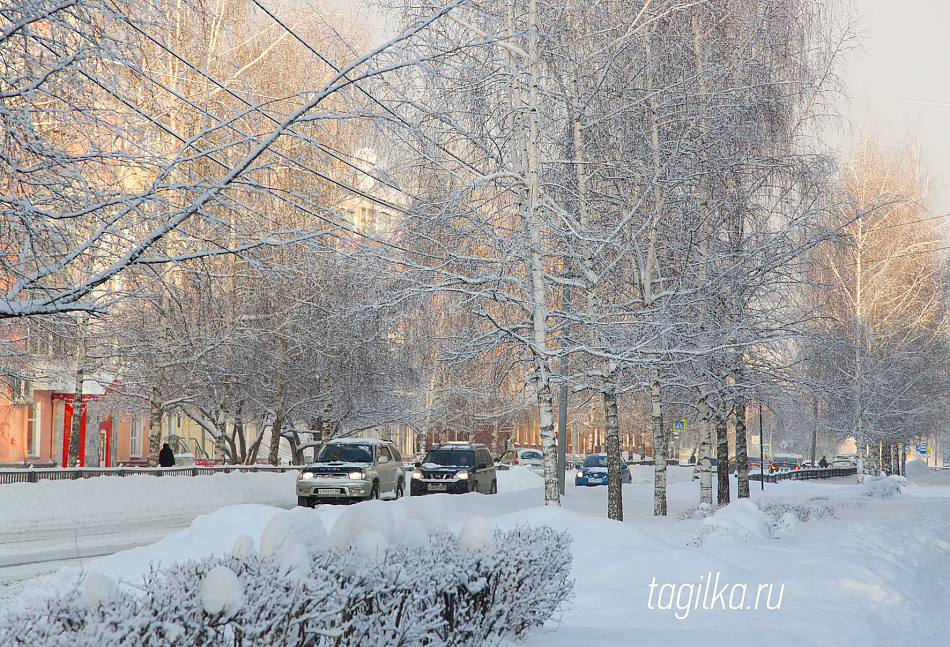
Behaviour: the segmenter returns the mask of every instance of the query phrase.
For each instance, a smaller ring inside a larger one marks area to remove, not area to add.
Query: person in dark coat
[[[822,456],[821,460],[819,462],[819,467],[823,468],[827,468],[829,466],[828,461],[827,461],[825,456]]]
[[[175,459],[174,454],[168,443],[164,443],[162,448],[159,453],[159,465],[162,467],[171,467],[175,466]]]

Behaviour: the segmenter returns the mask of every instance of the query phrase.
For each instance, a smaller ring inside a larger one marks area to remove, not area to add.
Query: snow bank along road
[[[67,564],[153,543],[174,532],[188,527],[197,516],[209,513],[225,505],[244,503],[258,503],[290,509],[294,504],[293,474],[221,474],[195,477],[138,475],[123,477],[102,477],[72,481],[48,481],[0,486],[0,583],[10,583],[57,570]]]

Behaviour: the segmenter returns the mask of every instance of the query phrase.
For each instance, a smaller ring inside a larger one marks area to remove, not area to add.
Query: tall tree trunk
[[[529,242],[529,268],[531,284],[531,320],[533,329],[534,381],[538,400],[541,442],[544,457],[545,505],[560,505],[560,493],[558,488],[556,439],[553,412],[553,394],[548,363],[547,316],[547,293],[544,276],[542,222],[540,210],[539,145],[539,125],[538,121],[539,81],[538,26],[536,0],[529,0],[528,7],[529,40],[528,44],[529,82],[527,111],[528,117],[528,129],[525,154],[526,194],[527,199],[523,209]]]
[[[701,413],[699,432],[699,455],[698,464],[700,472],[700,503],[712,505],[713,501],[712,486],[711,454],[712,446],[711,434],[712,428],[712,412],[708,405],[700,403]]]
[[[225,442],[227,437],[227,422],[224,410],[219,409],[215,426],[217,434],[214,439],[214,459],[216,465],[221,465],[227,462]]]
[[[254,439],[249,447],[249,452],[247,462],[247,464],[255,464],[263,441],[264,433],[263,422],[262,425],[259,429]]]
[[[272,426],[268,457],[268,463],[272,465],[279,465],[279,446],[281,438],[282,428],[282,420],[280,410],[275,415]]]
[[[700,472],[700,503],[712,505],[712,476],[711,472],[712,428],[712,411],[708,404],[708,393],[700,393],[699,404],[701,412],[699,430],[699,453],[698,464]],[[700,206],[702,222],[702,235],[699,241],[700,251],[703,258],[712,258],[712,217],[710,203],[710,191],[708,187],[708,179],[703,168],[700,180]],[[705,30],[699,24],[696,9],[690,15],[693,37],[693,51],[701,97],[708,96],[707,85],[702,54],[702,41]],[[706,108],[702,106],[699,122],[700,138],[704,139],[708,131],[708,117]],[[704,260],[699,267],[700,281],[704,283],[708,275]],[[704,147],[698,152],[704,168],[708,162],[708,154]],[[700,316],[705,320],[711,317],[710,312],[702,312]],[[701,339],[698,344],[701,349],[706,342]],[[700,389],[708,388],[701,384]],[[709,359],[701,359],[702,363]]]
[[[750,490],[747,445],[747,428],[746,424],[747,404],[746,397],[740,394],[736,400],[735,411],[736,421],[735,425],[736,447],[737,482],[737,495],[739,499],[750,498]]]
[[[233,436],[238,446],[238,463],[247,463],[249,457],[248,455],[241,407],[238,407],[233,427]]]
[[[863,219],[859,216],[856,220],[857,229],[855,275],[855,370],[854,389],[855,411],[855,436],[857,464],[857,483],[864,483],[864,477],[866,457],[866,451],[863,427],[863,363],[862,359],[864,338],[862,320],[863,313],[862,304],[863,293],[862,274]]]
[[[545,483],[544,487],[545,499],[545,505],[560,505],[560,495],[556,471],[556,440],[553,413],[553,394],[549,375],[547,373],[547,363],[536,357],[535,364],[536,374],[541,374],[534,380],[538,403],[540,426],[540,435],[544,460],[544,473]]]
[[[75,379],[74,401],[70,426],[70,433],[67,463],[69,467],[78,467],[81,442],[83,385],[84,381],[86,358],[86,338],[84,326],[84,322],[80,319],[78,327],[77,364]]]
[[[149,422],[149,443],[148,466],[153,467],[158,466],[159,462],[158,458],[162,442],[162,429],[163,401],[160,389],[157,381],[153,385],[149,402],[150,407]]]
[[[292,465],[301,465],[303,462],[302,455],[302,451],[300,448],[300,439],[298,431],[294,428],[291,432],[291,439],[290,439],[292,455]]]
[[[325,381],[325,385],[327,390],[327,395],[321,416],[321,444],[325,444],[331,440],[333,429],[332,420],[334,404],[331,394],[332,393],[333,379],[329,372]],[[427,395],[427,399],[431,397],[429,393],[434,393],[434,375]],[[432,405],[427,404],[427,409]],[[427,411],[427,416],[431,415]]]
[[[654,371],[654,375],[651,381],[651,414],[653,433],[654,465],[654,516],[667,516],[667,470],[666,466],[667,444],[667,439],[664,428],[662,411],[661,387],[658,372]]]
[[[728,443],[727,422],[725,418],[717,413],[715,419],[717,458],[717,500],[719,506],[729,505],[730,501],[729,472],[729,462]]]
[[[603,398],[605,418],[605,441],[607,457],[608,487],[608,519],[623,521],[623,504],[622,493],[618,406],[616,389],[612,386],[608,386],[603,392]]]
[[[150,397],[149,434],[149,443],[148,466],[153,467],[159,466],[159,454],[162,443],[162,419],[164,404],[162,389],[164,382],[164,369],[159,365],[154,370],[152,387]],[[169,331],[169,324],[167,312],[170,306],[168,294],[163,290],[159,304],[159,357],[164,357],[168,345]]]

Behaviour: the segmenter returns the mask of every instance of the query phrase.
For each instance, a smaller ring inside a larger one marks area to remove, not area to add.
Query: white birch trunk
[[[717,504],[721,506],[729,505],[730,501],[729,464],[728,443],[727,424],[723,415],[717,412],[715,416],[716,449],[717,461]]]
[[[667,440],[663,424],[662,411],[661,386],[658,373],[655,373],[651,383],[651,415],[653,431],[653,446],[655,467],[654,516],[667,516],[667,481],[666,464]]]
[[[526,147],[527,200],[524,209],[530,246],[529,257],[531,288],[531,321],[533,329],[534,381],[538,402],[541,443],[544,457],[545,505],[560,505],[560,494],[558,484],[556,439],[553,412],[553,391],[551,387],[551,375],[548,364],[549,353],[547,335],[547,294],[543,271],[542,240],[542,223],[539,211],[540,186],[539,181],[539,162],[538,85],[539,67],[538,58],[537,11],[536,0],[530,0],[528,20],[531,29],[528,48],[530,83],[528,101],[528,129]]]
[[[711,449],[712,445],[711,438],[711,410],[706,404],[700,405],[702,411],[699,428],[699,458],[697,462],[700,472],[700,502],[704,504],[713,505],[711,461]]]
[[[610,386],[603,391],[603,398],[605,418],[605,441],[607,457],[608,485],[608,519],[623,521],[623,503],[622,494],[619,425],[618,407],[616,390]]]
[[[735,412],[736,420],[735,428],[736,438],[737,489],[737,496],[739,499],[746,498],[750,498],[750,491],[748,461],[748,453],[746,436],[747,432],[746,419],[747,402],[744,396],[740,395],[737,399]]]

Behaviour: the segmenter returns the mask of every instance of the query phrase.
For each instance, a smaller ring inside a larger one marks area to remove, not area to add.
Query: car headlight
[[[353,471],[348,474],[348,478],[355,480],[360,480],[364,478],[363,472],[361,471]]]
[[[314,473],[312,472],[303,472],[300,477],[302,479],[313,479],[314,477]]]
[[[582,470],[578,470],[576,474],[576,478],[582,478],[584,477],[584,473]]]
[[[411,478],[416,480],[424,478],[423,477],[423,473],[419,470],[414,470],[412,474]]]
[[[465,470],[463,470],[456,473],[455,478],[459,479],[460,480],[467,480],[469,477],[469,473]]]

